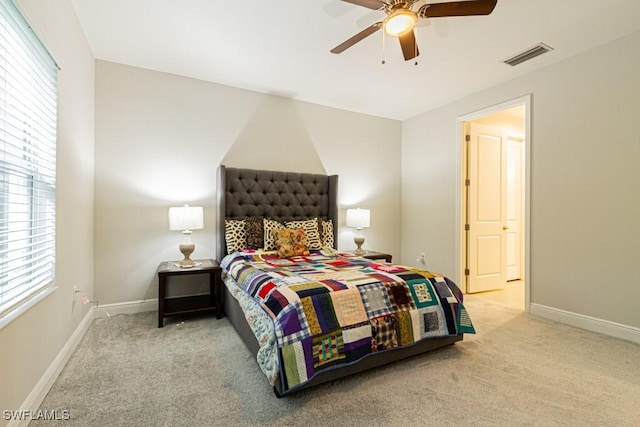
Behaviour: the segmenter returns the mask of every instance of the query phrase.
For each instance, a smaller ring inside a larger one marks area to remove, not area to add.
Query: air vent
[[[514,56],[504,60],[502,62],[511,66],[515,66],[519,64],[529,60],[533,58],[553,50],[553,48],[543,43],[540,43]]]

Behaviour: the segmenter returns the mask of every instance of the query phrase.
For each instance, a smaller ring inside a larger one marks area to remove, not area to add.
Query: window
[[[57,66],[11,0],[0,0],[0,327],[28,307],[53,288],[55,275],[55,211],[57,76]]]

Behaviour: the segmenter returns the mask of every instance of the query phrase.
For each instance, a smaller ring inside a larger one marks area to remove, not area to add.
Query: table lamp
[[[178,230],[183,232],[184,240],[179,246],[180,252],[184,255],[184,259],[176,264],[183,268],[190,268],[197,264],[189,258],[195,249],[195,246],[191,239],[192,230],[203,228],[203,208],[185,205],[182,207],[169,207],[169,226],[172,231]]]
[[[348,227],[352,227],[356,229],[357,233],[354,237],[354,241],[357,247],[353,254],[360,256],[364,255],[366,251],[361,247],[365,240],[361,229],[370,227],[370,210],[357,208],[358,209],[347,209],[346,216],[346,224]]]

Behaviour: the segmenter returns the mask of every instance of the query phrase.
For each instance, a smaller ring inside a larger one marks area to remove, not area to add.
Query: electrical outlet
[[[424,265],[425,263],[426,265],[425,253],[422,253],[417,257],[416,262],[417,262]]]

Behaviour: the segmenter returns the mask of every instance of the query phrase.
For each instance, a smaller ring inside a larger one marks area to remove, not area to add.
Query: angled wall
[[[97,60],[96,72],[95,253],[96,298],[103,304],[157,299],[156,269],[160,261],[181,258],[177,248],[181,238],[180,233],[168,231],[168,207],[188,203],[205,207],[205,228],[192,233],[196,248],[193,259],[215,257],[215,199],[217,166],[222,163],[231,166],[340,175],[339,194],[343,218],[345,208],[358,205],[372,209],[372,228],[367,231],[367,246],[400,255],[400,158],[401,122],[316,105],[178,76]],[[343,226],[338,241],[341,249],[353,249],[352,231]]]

